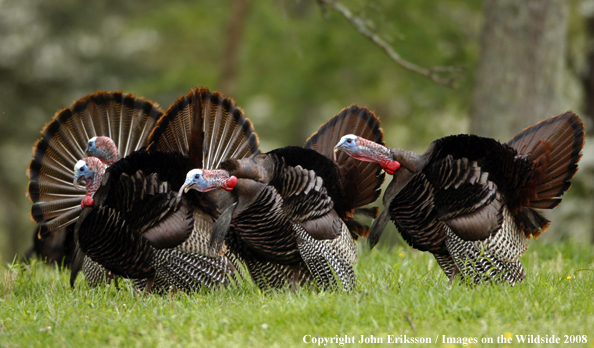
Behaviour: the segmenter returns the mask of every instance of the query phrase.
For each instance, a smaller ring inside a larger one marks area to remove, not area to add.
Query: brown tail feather
[[[361,214],[361,215],[375,219],[379,214],[379,207],[365,207],[363,208],[359,208],[355,209],[355,214]]]
[[[363,224],[351,217],[348,217],[345,222],[351,234],[352,238],[356,241],[359,237],[368,238],[370,231],[370,226]],[[358,208],[354,210],[354,215],[360,215],[368,217],[374,219],[379,215],[379,207],[365,207],[363,208]]]
[[[536,211],[530,208],[523,207],[519,213],[520,214],[516,214],[516,220],[521,229],[523,230],[528,239],[531,235],[535,237],[534,238],[538,237],[541,233],[546,231],[551,222],[545,218],[540,214]]]
[[[221,92],[210,93],[207,88],[198,87],[189,92],[186,97],[180,97],[165,113],[158,122],[149,137],[150,148],[155,148],[159,150],[173,150],[189,155],[194,166],[198,168],[211,169],[217,168],[220,162],[229,158],[242,158],[259,153],[259,141],[250,120],[245,117],[243,111],[235,106],[235,102],[230,98],[225,98]]]
[[[34,205],[31,211],[31,215],[34,219],[38,219],[40,221],[48,220],[55,217],[63,214],[68,211],[76,208],[80,206],[81,200],[79,197],[71,197],[73,198],[59,199],[55,200],[46,202],[48,204],[40,205]]]
[[[350,232],[353,239],[353,240],[357,241],[359,237],[366,238],[368,237],[370,231],[370,227],[361,223],[357,221],[352,218],[348,218],[344,221],[347,227]]]
[[[73,208],[46,222],[39,222],[38,238],[42,240],[44,239],[53,233],[77,221],[82,209],[79,204],[78,206]]]
[[[334,148],[343,135],[354,134],[384,145],[383,140],[383,131],[380,127],[380,120],[368,109],[353,105],[343,110],[320,127],[318,131],[310,136],[304,147],[315,150],[330,159],[334,159]],[[377,163],[358,161],[350,157],[342,151],[337,157],[337,164],[341,167],[347,181],[345,191],[351,196],[346,198],[349,202],[353,202],[353,208],[364,206],[376,200],[380,193],[380,187],[383,182],[385,175]]]
[[[549,118],[523,130],[507,143],[520,154],[525,155],[534,163],[534,178],[523,195],[528,198],[527,206],[532,208],[549,209],[559,204],[560,198],[571,186],[570,181],[577,171],[585,136],[584,125],[579,116],[569,111],[563,114]]]
[[[547,199],[531,202],[531,208],[540,209],[551,209],[557,206],[561,201],[562,200],[557,198],[553,198],[551,199]]]
[[[547,200],[551,198],[555,198],[559,197],[559,192],[566,192],[571,186],[571,182],[562,182],[562,183],[558,185],[552,186],[548,189],[541,187],[549,185],[542,185],[537,187],[538,193],[538,200],[531,200],[532,204],[541,200]],[[552,182],[547,182],[548,184]]]
[[[85,151],[89,139],[95,136],[106,135],[113,139],[122,157],[144,146],[150,130],[162,112],[157,104],[122,92],[109,92],[99,91],[81,98],[68,107],[57,112],[52,121],[46,124],[41,132],[42,136],[33,146],[33,159],[30,163],[27,172],[30,182],[26,192],[30,200],[34,203],[31,214],[32,219],[43,224],[41,228],[44,236],[76,220],[74,212],[85,192],[73,189],[73,168],[76,162],[85,156]]]

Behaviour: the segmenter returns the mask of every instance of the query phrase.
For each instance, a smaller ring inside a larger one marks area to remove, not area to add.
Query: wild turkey
[[[229,158],[243,158],[260,154],[258,137],[250,120],[245,117],[243,111],[235,105],[233,99],[227,98],[220,92],[210,93],[207,88],[196,88],[189,92],[186,98],[180,98],[170,107],[151,132],[148,142],[150,150],[173,151],[181,153],[185,156],[189,157],[192,168],[200,168],[211,169],[218,168],[221,162]],[[202,212],[195,210],[194,219],[194,230],[198,241],[191,244],[195,253],[210,254],[209,246],[214,220],[229,206],[235,202],[233,195],[225,190],[213,190],[206,193],[193,192],[188,194],[192,201],[200,205]],[[222,252],[235,266],[242,264],[243,260],[224,246]],[[178,189],[183,184],[187,171],[179,175],[180,183],[174,187]]]
[[[561,197],[571,186],[570,180],[577,171],[585,136],[581,119],[571,111],[542,121],[525,129],[504,145],[493,139],[470,135],[450,136],[434,141],[423,155],[399,149],[389,149],[353,135],[344,136],[336,146],[335,151],[342,151],[359,160],[380,163],[385,171],[395,176],[384,193],[384,209],[372,226],[369,239],[371,248],[376,244],[390,217],[406,241],[414,248],[433,253],[438,263],[451,281],[459,271],[477,283],[490,280],[504,280],[513,285],[526,277],[518,258],[527,250],[527,240],[545,231],[550,222],[534,209],[552,209],[561,202]]]
[[[377,118],[370,111],[353,106],[346,109],[320,127],[319,131],[309,138],[305,147],[286,147],[245,159],[231,159],[221,163],[222,172],[239,178],[233,191],[237,196],[237,203],[230,206],[216,222],[211,242],[216,251],[225,242],[231,250],[243,258],[253,279],[260,288],[280,288],[290,283],[293,290],[313,277],[319,287],[325,289],[337,288],[336,276],[345,290],[352,290],[356,281],[352,266],[357,261],[357,250],[353,240],[359,233],[365,236],[368,230],[352,218],[356,209],[374,201],[380,194],[379,188],[384,179],[380,166],[370,163],[356,162],[346,156],[339,158],[337,163],[332,162],[334,143],[348,130],[380,143],[383,135]],[[188,173],[184,190],[201,189],[208,180],[206,173],[200,170],[194,170]],[[209,177],[216,177],[211,171]]]
[[[203,155],[220,160],[216,155],[206,153],[215,141],[219,147],[221,139],[235,139],[228,147],[220,146],[221,154],[227,154],[232,150],[239,157],[252,154],[257,148],[257,137],[251,130],[251,125],[232,101],[217,93],[212,94],[205,89],[195,89],[190,92],[187,98],[180,98],[154,126],[149,140],[143,142],[152,144],[151,150],[139,150],[114,163],[107,171],[106,178],[92,201],[82,202],[89,204],[94,203],[92,208],[85,208],[76,229],[81,250],[118,274],[133,278],[142,278],[136,284],[151,289],[153,276],[158,291],[165,291],[170,285],[183,290],[194,289],[201,283],[208,286],[217,283],[226,283],[225,275],[234,268],[227,258],[205,254],[210,230],[217,208],[201,204],[209,202],[207,197],[191,197],[180,201],[177,197],[177,191],[183,182],[186,172],[194,166],[190,155],[201,164]],[[77,169],[88,168],[89,157]],[[89,140],[89,145],[97,143],[103,138]],[[108,233],[94,224],[108,227]],[[208,127],[213,123],[219,124],[221,128]],[[77,269],[73,269],[72,282],[76,276]],[[180,145],[172,149],[167,143]],[[145,139],[150,131],[142,131]],[[112,224],[116,221],[122,222],[123,226]],[[177,150],[168,153],[158,150]],[[84,272],[87,259],[82,265]]]
[[[32,202],[31,217],[38,225],[35,235],[36,239],[33,248],[38,255],[45,255],[51,250],[61,250],[67,253],[67,261],[75,257],[70,254],[74,251],[73,228],[82,210],[80,204],[85,194],[73,186],[74,175],[72,171],[77,161],[85,156],[85,151],[89,139],[101,135],[106,135],[113,138],[124,156],[145,146],[150,131],[163,112],[158,105],[152,102],[123,93],[99,91],[81,98],[68,107],[57,112],[52,121],[45,125],[41,132],[42,136],[33,146],[33,158],[28,167],[27,174],[30,180],[27,190],[27,195]],[[94,264],[96,279],[87,278],[93,286],[106,277],[111,280],[113,275],[87,259],[86,264]],[[56,246],[53,240],[63,241],[63,247]]]
[[[208,257],[188,250],[181,245],[192,237],[194,226],[194,210],[199,208],[186,200],[177,198],[177,191],[171,187],[181,186],[184,171],[191,167],[190,159],[177,152],[146,151],[140,150],[125,157],[108,168],[106,177],[98,170],[103,168],[102,162],[93,157],[85,158],[80,168],[87,172],[93,173],[93,177],[87,176],[87,188],[99,180],[101,184],[93,198],[83,199],[85,206],[75,228],[78,243],[82,251],[90,258],[115,274],[135,279],[147,279],[146,290],[151,291],[155,279],[159,286],[169,284],[180,290],[194,290],[203,285],[210,287],[216,284],[227,284],[226,274],[235,270],[225,257]]]

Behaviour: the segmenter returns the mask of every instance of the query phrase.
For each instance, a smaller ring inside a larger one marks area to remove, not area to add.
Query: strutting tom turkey
[[[377,118],[367,110],[355,106],[345,109],[322,126],[306,143],[305,147],[286,147],[245,159],[231,159],[220,164],[224,172],[237,177],[237,182],[232,192],[237,195],[237,203],[229,207],[216,222],[211,242],[215,250],[225,244],[244,259],[251,275],[260,288],[279,288],[290,284],[292,289],[312,279],[323,289],[334,289],[340,286],[337,279],[345,290],[352,290],[356,282],[352,266],[358,258],[354,240],[360,235],[367,236],[368,228],[354,219],[353,215],[359,211],[375,217],[378,210],[358,209],[377,199],[384,177],[379,166],[373,163],[356,162],[347,156],[342,156],[334,162],[333,146],[340,137],[348,132],[355,132],[367,140],[381,142],[383,135]],[[206,180],[202,171],[190,171],[186,180],[187,189],[201,190]]]
[[[371,247],[376,244],[388,220],[392,220],[405,240],[414,248],[432,253],[450,280],[459,272],[477,282],[489,280],[504,280],[513,285],[526,276],[518,258],[528,249],[527,239],[545,231],[550,222],[535,209],[552,209],[561,202],[561,197],[571,186],[570,180],[576,173],[584,142],[584,126],[580,118],[571,111],[542,121],[525,129],[504,145],[493,139],[472,135],[454,135],[434,141],[423,155],[399,149],[390,149],[351,135],[344,136],[336,146],[336,151],[342,151],[359,160],[379,163],[393,178],[384,194],[384,209],[372,226],[369,239]]]

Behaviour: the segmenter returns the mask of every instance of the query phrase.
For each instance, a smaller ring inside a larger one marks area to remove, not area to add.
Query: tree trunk
[[[562,95],[565,60],[568,9],[566,0],[484,0],[484,24],[481,41],[480,53],[471,105],[471,133],[493,137],[502,141],[508,141],[512,136],[526,127],[546,118],[566,111]]]
[[[584,89],[584,116],[588,117],[591,121],[594,117],[594,11],[591,11],[586,17],[586,27],[589,37],[589,43],[588,45],[589,49],[587,53],[587,61],[588,69],[582,77],[582,81]],[[590,223],[590,240],[594,245],[594,223]],[[593,173],[592,164],[590,161],[590,168],[584,168],[588,170],[590,181]],[[586,121],[586,125],[588,132],[587,134],[591,134],[592,125]],[[592,200],[592,191],[590,188],[590,203]],[[590,216],[589,218],[591,222],[594,222],[594,217]]]
[[[586,26],[588,33],[590,37],[590,41],[589,50],[587,54],[587,60],[588,70],[586,74],[582,77],[582,81],[584,89],[585,94],[584,103],[584,114],[590,118],[594,118],[594,49],[594,16],[586,18]]]
[[[230,15],[226,33],[227,39],[223,58],[220,89],[228,96],[232,96],[235,90],[235,86],[237,73],[238,59],[238,55],[242,40],[242,35],[245,20],[249,11],[249,5],[248,0],[234,0],[232,6],[231,15]]]

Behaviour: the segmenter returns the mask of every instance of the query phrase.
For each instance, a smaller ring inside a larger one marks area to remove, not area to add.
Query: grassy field
[[[336,292],[332,293],[303,289],[294,294],[289,291],[262,293],[250,282],[217,291],[189,294],[180,293],[170,296],[138,296],[130,286],[91,289],[80,280],[74,290],[68,286],[69,272],[41,264],[25,265],[14,264],[0,268],[0,346],[5,347],[129,347],[228,347],[241,346],[270,347],[317,346],[317,340],[334,338],[334,342],[321,341],[321,346],[340,347],[335,339],[347,337],[355,341],[344,346],[382,346],[382,344],[359,344],[361,334],[368,339],[383,340],[383,346],[399,339],[431,340],[431,344],[413,343],[414,346],[463,347],[465,342],[475,342],[465,346],[506,346],[497,339],[511,336],[511,346],[522,346],[515,335],[533,335],[533,340],[554,336],[560,338],[560,345],[594,347],[594,249],[591,245],[571,243],[551,244],[533,242],[522,260],[528,274],[527,280],[514,287],[495,285],[467,286],[456,282],[449,288],[446,279],[431,256],[402,247],[386,250],[362,251],[356,268],[359,282],[357,291],[350,293]],[[530,347],[558,345],[524,343]],[[480,343],[490,339],[494,340],[492,344]],[[563,344],[567,340],[582,343]]]

